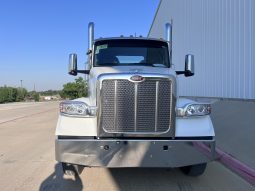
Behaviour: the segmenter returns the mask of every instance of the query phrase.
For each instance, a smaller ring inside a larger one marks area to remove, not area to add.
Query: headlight
[[[211,105],[209,104],[205,104],[195,103],[193,104],[188,104],[183,107],[177,108],[176,113],[178,114],[176,115],[180,117],[191,116],[198,116],[209,115],[211,112]]]
[[[97,109],[98,108],[89,106],[85,103],[80,101],[65,101],[60,103],[60,113],[64,115],[71,116],[83,117],[87,117],[96,116],[97,110]]]

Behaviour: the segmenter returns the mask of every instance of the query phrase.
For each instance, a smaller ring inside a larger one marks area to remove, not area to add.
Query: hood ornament
[[[145,80],[146,79],[142,76],[138,75],[135,75],[131,77],[130,80],[134,82],[141,82]]]

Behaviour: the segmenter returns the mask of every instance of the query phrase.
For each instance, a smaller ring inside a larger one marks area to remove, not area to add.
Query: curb
[[[235,158],[231,155],[227,153],[220,149],[221,148],[216,147],[215,151],[215,159],[234,172],[239,175],[243,178],[248,182],[255,186],[255,169],[252,168],[240,161]],[[195,145],[203,152],[208,155],[211,153],[210,149],[209,147],[202,143],[199,143]]]

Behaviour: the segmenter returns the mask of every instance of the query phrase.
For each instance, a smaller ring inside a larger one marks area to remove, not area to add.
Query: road
[[[80,177],[75,177],[63,175],[60,166],[54,159],[54,133],[57,120],[58,110],[58,102],[47,102],[43,103],[20,103],[0,105],[0,191],[14,191],[12,190],[26,191],[40,190],[61,191],[101,190],[105,191],[124,190],[137,190],[141,191],[146,190],[196,191],[241,191],[250,191],[255,190],[255,188],[244,180],[217,162],[213,162],[209,164],[206,172],[203,176],[195,178],[185,176],[177,169],[119,169],[89,168],[84,170]]]

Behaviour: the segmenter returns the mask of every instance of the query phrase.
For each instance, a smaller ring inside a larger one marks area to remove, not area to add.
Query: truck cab
[[[158,167],[173,168],[180,167],[185,174],[196,176],[201,175],[205,170],[207,162],[214,160],[215,145],[215,135],[213,126],[209,115],[211,111],[211,105],[207,103],[200,103],[187,99],[178,96],[178,75],[194,76],[194,55],[185,55],[185,69],[181,71],[174,71],[172,61],[172,26],[169,22],[165,25],[166,39],[156,39],[130,36],[126,37],[104,38],[94,39],[94,24],[89,22],[88,60],[85,66],[85,70],[77,70],[77,55],[72,53],[69,57],[69,74],[74,75],[84,73],[88,86],[88,97],[72,100],[60,102],[60,112],[55,134],[56,138],[55,142],[56,160],[62,163],[64,172],[77,174],[83,167],[107,167],[111,168],[132,167]]]

